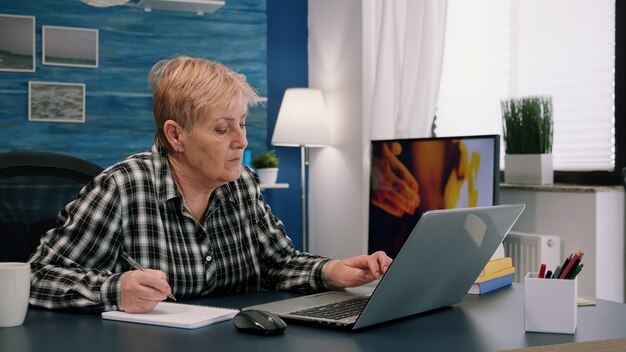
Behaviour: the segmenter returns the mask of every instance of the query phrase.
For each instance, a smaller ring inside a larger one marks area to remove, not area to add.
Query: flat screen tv
[[[371,169],[369,203],[369,253],[383,249],[390,257],[394,258],[423,213],[430,210],[494,205],[498,202],[500,135],[478,135],[470,136],[386,140],[376,140],[371,142]]]

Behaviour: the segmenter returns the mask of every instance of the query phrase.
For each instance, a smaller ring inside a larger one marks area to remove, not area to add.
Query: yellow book
[[[507,268],[512,267],[512,261],[511,257],[505,257],[497,259],[491,260],[487,263],[485,267],[479,276],[485,276]]]
[[[476,279],[475,283],[479,283],[499,277],[506,275],[511,274],[515,272],[515,267],[512,267],[512,266],[505,269],[497,271],[488,275],[480,276]]]

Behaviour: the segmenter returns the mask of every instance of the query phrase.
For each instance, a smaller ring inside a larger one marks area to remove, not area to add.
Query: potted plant
[[[252,159],[251,164],[255,169],[260,180],[260,184],[275,184],[277,180],[279,160],[274,151],[267,151],[258,155]]]
[[[553,184],[553,164],[552,153],[553,135],[552,102],[550,96],[530,96],[517,99],[505,100],[501,102],[505,148],[505,182],[510,183]]]

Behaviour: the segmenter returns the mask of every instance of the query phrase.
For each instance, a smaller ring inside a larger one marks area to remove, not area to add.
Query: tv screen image
[[[429,210],[484,206],[498,204],[500,135],[481,135],[449,137],[384,140],[371,141],[371,167],[369,209],[369,253],[383,249],[390,257],[394,258],[423,213]]]

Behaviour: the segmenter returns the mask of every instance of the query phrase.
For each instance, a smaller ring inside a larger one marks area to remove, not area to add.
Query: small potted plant
[[[552,102],[550,96],[530,96],[517,99],[505,100],[501,102],[505,148],[505,183],[553,184],[553,164],[552,153],[553,135]]]
[[[273,150],[262,153],[258,155],[252,159],[251,164],[255,169],[260,180],[260,184],[275,184],[277,180],[279,160],[274,151]]]

